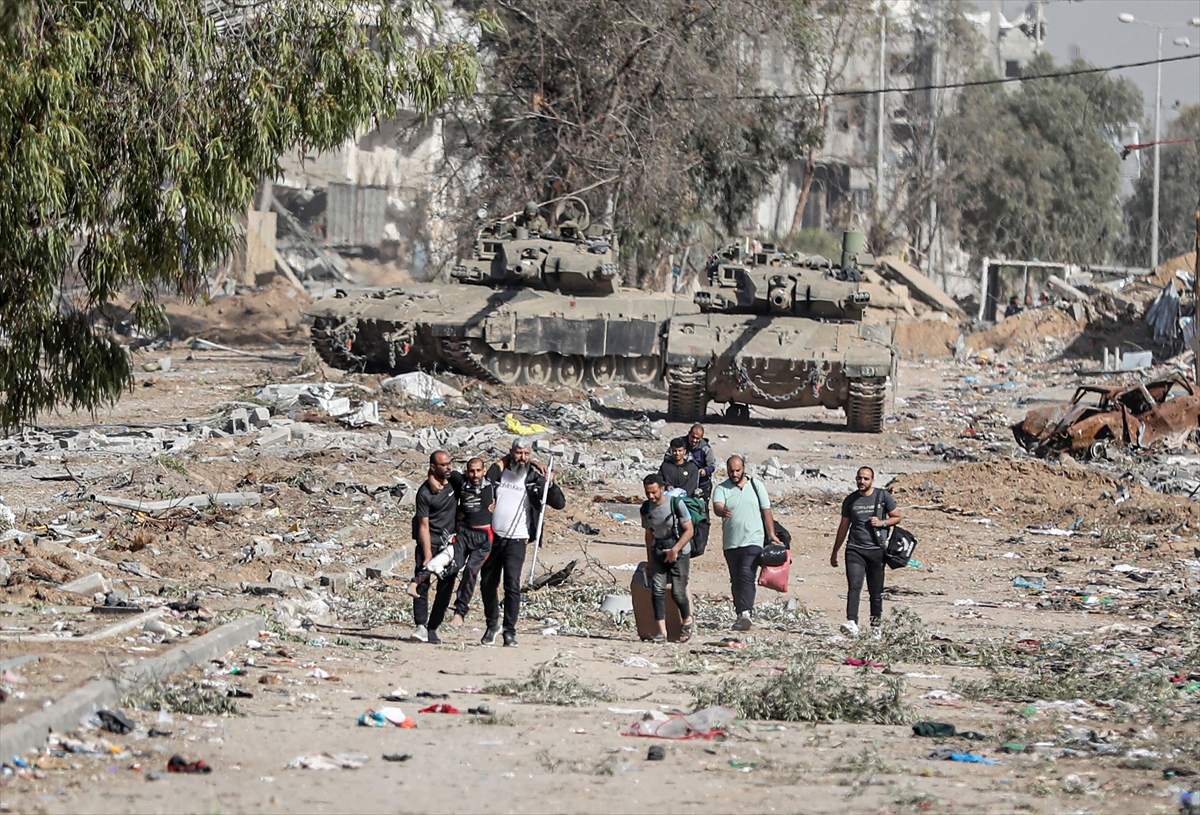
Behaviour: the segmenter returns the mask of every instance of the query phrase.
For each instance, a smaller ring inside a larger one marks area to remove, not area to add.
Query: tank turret
[[[835,273],[829,260],[820,256],[788,255],[776,252],[772,245],[766,244],[759,252],[748,252],[743,245],[734,244],[713,256],[708,266],[708,287],[695,295],[695,301],[702,311],[803,317],[815,319],[860,321],[870,300],[870,294],[862,290],[856,278],[861,276],[841,270]]]
[[[620,285],[616,237],[609,234],[597,234],[589,228],[590,220],[586,206],[580,199],[566,199],[571,206],[558,221],[558,231],[531,234],[528,228],[508,219],[495,220],[478,232],[472,257],[463,259],[451,272],[452,277],[462,283],[508,288],[533,288],[569,294],[602,296],[616,292]]]

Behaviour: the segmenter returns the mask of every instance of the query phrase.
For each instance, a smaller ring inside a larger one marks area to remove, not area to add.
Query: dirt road
[[[139,374],[137,387],[108,415],[50,417],[46,441],[8,448],[0,491],[22,530],[40,537],[0,542],[9,568],[0,659],[36,652],[43,658],[19,668],[0,722],[12,722],[84,681],[163,650],[163,635],[133,632],[92,649],[20,642],[17,637],[96,630],[91,598],[62,591],[57,585],[93,570],[131,601],[195,600],[196,610],[173,612],[167,620],[186,635],[247,610],[262,609],[272,620],[260,640],[175,681],[195,712],[160,714],[161,688],[126,710],[142,726],[127,737],[101,733],[121,752],[69,753],[0,779],[0,809],[19,812],[767,812],[1168,812],[1174,788],[1190,782],[1163,771],[1200,769],[1197,601],[1193,574],[1197,506],[1084,465],[1047,465],[1016,450],[1006,428],[1030,403],[1068,396],[1078,377],[1052,367],[969,367],[948,361],[904,363],[884,434],[868,437],[844,432],[838,416],[817,411],[759,412],[738,425],[711,416],[706,428],[720,458],[737,451],[761,466],[773,456],[794,475],[767,481],[780,518],[793,532],[795,561],[786,597],[760,589],[757,626],[736,634],[716,525],[710,552],[692,565],[700,626],[692,643],[656,646],[638,641],[630,619],[597,610],[604,595],[625,593],[641,553],[635,507],[618,501],[640,491],[630,447],[652,463],[682,426],[664,425],[654,438],[599,438],[561,433],[563,443],[601,458],[589,467],[560,466],[569,506],[550,516],[540,560],[550,569],[579,561],[568,584],[527,595],[518,648],[482,647],[478,600],[462,631],[445,628],[441,647],[407,642],[412,613],[401,592],[409,568],[328,591],[315,578],[353,570],[407,544],[412,494],[398,480],[419,483],[426,453],[386,447],[385,431],[481,426],[508,411],[531,422],[539,404],[586,401],[569,391],[485,391],[475,405],[419,406],[383,394],[375,377],[345,379],[371,388],[384,424],[348,431],[309,407],[295,417],[311,428],[286,441],[263,446],[268,430],[199,439],[201,419],[259,403],[262,385],[296,381],[296,364],[208,351],[177,352],[170,371]],[[840,503],[859,464],[874,465],[919,537],[918,566],[889,573],[888,621],[882,641],[842,638],[845,577],[827,563]],[[669,715],[715,701],[772,715],[742,715],[723,737],[675,742],[623,735],[647,711]],[[61,446],[73,427],[106,435],[165,427],[195,440],[175,453]],[[197,511],[133,512],[100,504],[94,494],[146,499],[217,492],[255,493],[258,505]],[[603,392],[605,418],[625,428],[650,428],[663,406],[658,400]],[[284,769],[295,758],[326,753],[360,757],[358,769]],[[419,727],[359,727],[360,714],[399,706]],[[912,722],[947,722],[984,739],[915,737]],[[208,762],[210,775],[164,774],[173,754]],[[251,594],[279,572],[298,575],[311,586]],[[289,628],[285,601],[308,606],[309,628]],[[988,759],[988,765],[928,758],[938,748]],[[40,546],[50,539],[105,566]],[[236,703],[240,715],[219,715],[217,700]],[[462,713],[418,713],[443,701]],[[664,745],[665,760],[647,761],[647,749]],[[576,521],[594,526],[594,537],[570,529]],[[381,699],[398,688],[407,702]],[[226,700],[235,687],[254,696]]]

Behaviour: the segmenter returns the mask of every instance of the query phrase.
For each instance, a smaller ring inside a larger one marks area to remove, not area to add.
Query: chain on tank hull
[[[797,318],[720,314],[707,314],[672,319],[668,328],[666,354],[669,418],[674,421],[703,421],[709,402],[781,408],[820,406],[830,409],[845,408],[849,430],[865,432],[881,432],[887,379],[891,371],[893,356],[885,327],[854,323],[833,323]]]

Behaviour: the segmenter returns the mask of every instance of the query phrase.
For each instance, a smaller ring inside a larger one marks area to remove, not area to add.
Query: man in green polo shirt
[[[713,513],[722,519],[723,552],[728,566],[737,619],[733,630],[746,631],[752,627],[751,612],[754,604],[757,584],[757,564],[765,540],[780,543],[775,533],[775,525],[766,488],[761,482],[746,475],[744,458],[734,455],[727,460],[727,471],[729,478],[716,487],[713,494]]]

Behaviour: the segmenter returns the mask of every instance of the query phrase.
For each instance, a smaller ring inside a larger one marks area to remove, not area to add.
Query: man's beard
[[[507,469],[522,479],[526,478],[529,470],[529,463],[520,463],[514,459],[510,459]]]

